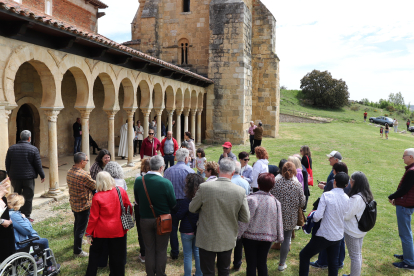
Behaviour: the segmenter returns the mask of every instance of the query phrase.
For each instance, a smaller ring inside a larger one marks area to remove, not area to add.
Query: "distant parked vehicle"
[[[380,125],[385,125],[385,123],[389,123],[387,124],[391,127],[393,127],[393,119],[388,117],[382,116],[378,116],[380,117],[370,117],[369,120],[371,123],[382,124]]]
[[[412,127],[409,127],[408,131],[413,132],[414,132],[414,126],[410,126]]]

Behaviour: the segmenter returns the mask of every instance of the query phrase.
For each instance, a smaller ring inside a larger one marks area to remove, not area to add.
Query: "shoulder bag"
[[[168,234],[168,233],[172,232],[172,219],[171,214],[163,214],[157,217],[153,208],[146,186],[145,181],[143,175],[142,180],[143,184],[148,201],[153,214],[154,218],[156,218],[157,230],[157,234],[160,235]]]
[[[134,223],[132,215],[130,212],[130,207],[129,205],[126,211],[123,202],[121,193],[118,187],[116,187],[116,188],[121,206],[122,213],[121,215],[121,219],[122,225],[124,230],[128,230],[133,228],[134,227]],[[131,210],[132,212],[132,209]]]
[[[306,170],[308,173],[308,185],[313,186],[314,183],[313,178],[313,173],[310,163],[309,157],[306,155],[308,162],[308,164],[309,168],[306,168]]]

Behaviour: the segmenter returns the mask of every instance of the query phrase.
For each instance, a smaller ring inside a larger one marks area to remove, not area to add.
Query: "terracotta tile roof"
[[[80,27],[61,20],[58,20],[53,17],[25,5],[9,0],[0,0],[0,10],[12,12],[18,15],[23,16],[36,21],[41,24],[45,24],[58,30],[62,30],[82,37],[91,41],[103,44],[107,47],[121,51],[125,53],[168,68],[175,71],[209,83],[213,83],[213,81],[207,78],[169,63],[138,51],[109,39],[102,35],[95,33],[83,30]],[[99,2],[98,0],[94,0],[92,1]]]

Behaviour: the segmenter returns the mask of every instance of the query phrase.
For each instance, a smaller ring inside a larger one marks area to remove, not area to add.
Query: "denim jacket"
[[[24,246],[18,246],[17,243],[34,237],[39,237],[38,233],[34,230],[29,220],[28,219],[23,217],[20,211],[15,211],[11,208],[9,211],[10,218],[13,222],[14,233],[15,239],[15,244],[16,250],[26,247]]]

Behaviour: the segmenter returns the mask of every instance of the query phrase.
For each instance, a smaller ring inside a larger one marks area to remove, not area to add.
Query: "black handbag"
[[[134,222],[132,214],[132,209],[130,213],[130,207],[129,205],[126,211],[124,207],[122,198],[121,193],[118,187],[116,187],[116,188],[121,206],[122,211],[121,218],[122,225],[125,230],[128,230],[133,228],[134,226]]]

